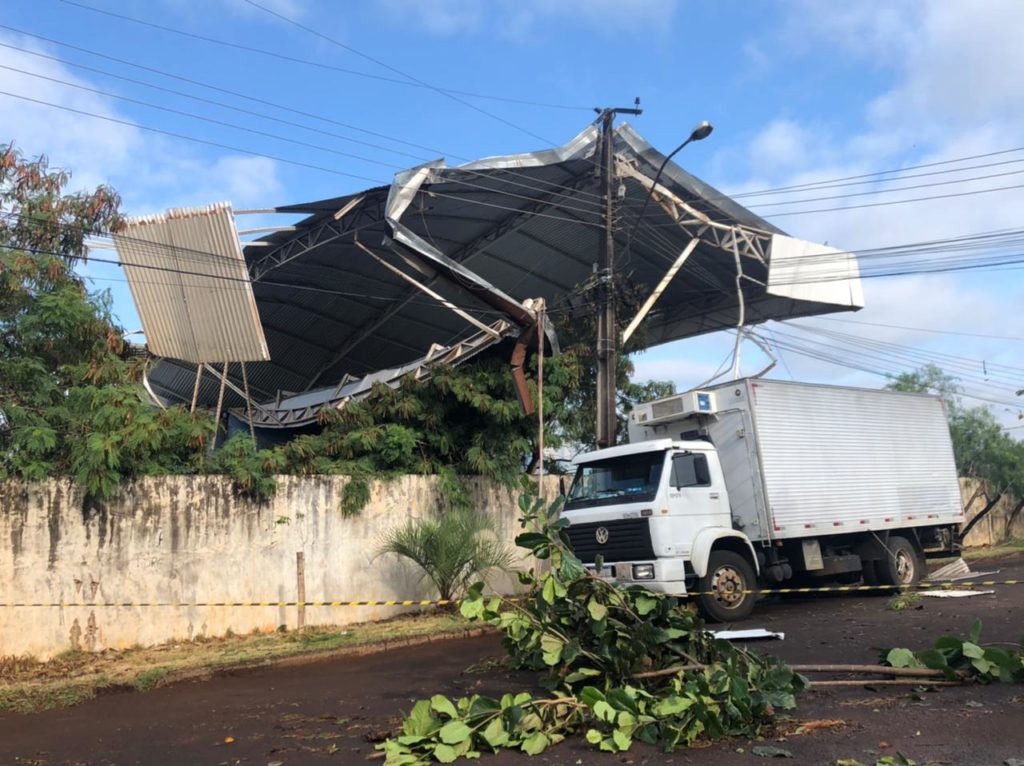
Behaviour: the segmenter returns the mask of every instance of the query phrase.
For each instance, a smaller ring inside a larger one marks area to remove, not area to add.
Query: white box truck
[[[699,608],[714,621],[734,621],[748,616],[756,598],[750,591],[776,584],[792,585],[826,579],[898,586],[914,583],[923,576],[925,555],[955,549],[956,531],[964,516],[950,435],[941,399],[929,395],[759,379],[743,379],[638,405],[629,417],[630,443],[577,456],[576,471],[563,511],[573,549],[587,565],[603,564],[600,574],[622,584],[638,583],[657,591],[678,594],[695,593]]]

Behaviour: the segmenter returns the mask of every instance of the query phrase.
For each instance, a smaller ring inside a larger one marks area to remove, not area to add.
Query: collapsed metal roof
[[[244,255],[270,358],[247,364],[249,385],[269,424],[307,423],[318,407],[339,405],[339,390],[375,373],[420,369],[433,348],[451,349],[474,337],[477,352],[535,321],[530,299],[543,298],[550,305],[568,297],[594,273],[604,229],[596,157],[600,143],[598,128],[591,126],[560,149],[490,158],[450,168],[441,159],[397,174],[392,184],[341,197],[277,208],[275,212],[305,215],[299,222],[244,246]],[[665,158],[625,123],[614,132],[618,191],[616,231],[619,279],[627,279],[641,295],[651,295],[642,324],[645,347],[738,325],[742,312],[744,324],[855,309],[864,305],[856,262],[853,255],[792,238],[673,163],[666,165],[647,207],[642,205]],[[147,376],[152,391],[166,401],[188,401],[193,393],[196,365],[168,359],[157,362]],[[198,401],[211,406],[217,400],[220,382],[211,374],[200,383]],[[641,209],[644,217],[626,250],[626,240]],[[230,366],[228,381],[241,386],[237,365]],[[509,323],[502,333],[487,332],[498,319]],[[228,406],[243,403],[228,385]],[[297,393],[304,416],[293,419]]]

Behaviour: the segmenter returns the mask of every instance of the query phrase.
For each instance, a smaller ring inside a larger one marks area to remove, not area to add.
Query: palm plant
[[[507,571],[515,559],[511,548],[495,539],[493,523],[487,515],[477,510],[459,508],[440,514],[435,517],[410,521],[385,533],[377,555],[394,554],[411,561],[422,570],[424,578],[429,579],[439,593],[441,600],[450,600],[464,592],[472,582],[494,569]]]

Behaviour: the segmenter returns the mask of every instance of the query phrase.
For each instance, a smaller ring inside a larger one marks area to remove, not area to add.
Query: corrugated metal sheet
[[[146,336],[148,346],[155,355],[192,362],[263,361],[270,358],[230,205],[219,203],[208,207],[170,210],[168,214],[131,219],[114,238]]]
[[[794,537],[884,528],[960,522],[964,517],[948,425],[939,398],[875,390],[758,380],[748,383],[765,490],[775,537]]]

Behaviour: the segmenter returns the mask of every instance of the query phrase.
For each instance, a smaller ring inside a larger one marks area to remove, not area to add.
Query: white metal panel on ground
[[[963,521],[963,510],[949,431],[941,401],[936,397],[883,391],[761,380],[747,381],[761,460],[761,468],[774,538],[798,537],[889,528],[956,523]]]
[[[219,203],[208,207],[171,210],[167,214],[130,219],[114,239],[142,323],[148,345],[153,354],[191,362],[266,361],[270,358],[230,205]]]

